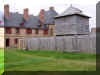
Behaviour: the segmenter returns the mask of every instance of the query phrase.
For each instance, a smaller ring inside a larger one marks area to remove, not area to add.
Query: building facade
[[[0,48],[4,47],[4,26],[3,28],[4,24],[4,20],[2,15],[3,15],[1,11],[0,13]]]
[[[89,19],[90,17],[84,14],[83,13],[81,10],[72,6],[69,7],[69,8],[62,13],[56,16],[55,19],[55,35],[85,35],[89,34]]]
[[[89,19],[90,17],[84,14],[83,13],[81,10],[72,6],[71,6],[61,14],[59,14],[55,11],[54,7],[50,7],[48,11],[46,11],[43,9],[41,9],[39,14],[38,16],[30,15],[29,12],[28,8],[25,8],[23,12],[23,14],[19,14],[18,12],[14,13],[10,12],[9,5],[5,5],[4,8],[4,24],[0,24],[0,39],[1,45],[0,43],[0,48],[10,48],[8,47],[13,48],[18,48],[20,44],[20,39],[26,38],[41,37],[52,37],[56,35],[57,36],[68,36],[72,35],[70,36],[76,35],[74,36],[79,35],[88,35],[89,33]]]
[[[28,8],[25,8],[23,14],[15,13],[10,12],[9,5],[5,5],[4,8],[4,25],[0,25],[0,40],[2,45],[0,45],[1,48],[10,48],[8,47],[12,48],[15,47],[15,48],[19,46],[19,39],[27,38],[38,37],[51,37],[55,34],[53,34],[54,26],[54,19],[53,17],[57,15],[57,13],[54,9],[54,7],[49,7],[51,8],[47,11],[46,11],[43,9],[41,9],[39,15],[37,16],[29,15],[29,11]]]

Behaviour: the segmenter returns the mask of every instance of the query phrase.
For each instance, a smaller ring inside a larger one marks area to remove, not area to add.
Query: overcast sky
[[[50,6],[54,6],[56,11],[60,14],[61,13],[69,7],[71,3],[74,7],[76,7],[80,9],[84,12],[84,14],[88,15],[92,17],[90,20],[90,26],[95,27],[96,25],[96,3],[100,0],[0,0],[0,11],[3,11],[4,4],[9,4],[10,6],[10,11],[13,12],[18,12],[23,13],[23,9],[25,8],[29,8],[29,13],[34,15],[38,15],[39,12],[41,8],[42,9],[48,10]]]

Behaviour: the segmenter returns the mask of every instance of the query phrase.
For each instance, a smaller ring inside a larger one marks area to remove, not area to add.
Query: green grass
[[[4,50],[2,49],[0,49],[0,74],[1,75],[1,73],[5,72],[4,71]]]
[[[72,53],[63,53],[52,51],[27,51],[19,50],[9,49],[11,50],[6,50],[5,53],[5,70],[8,71],[95,71],[96,69],[96,55],[94,54],[90,54],[92,55],[88,54]]]

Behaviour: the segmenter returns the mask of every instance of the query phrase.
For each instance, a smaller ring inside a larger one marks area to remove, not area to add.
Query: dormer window
[[[19,24],[23,27],[24,26],[24,22],[22,22]]]
[[[11,34],[12,32],[11,28],[6,28],[5,31],[6,34]]]

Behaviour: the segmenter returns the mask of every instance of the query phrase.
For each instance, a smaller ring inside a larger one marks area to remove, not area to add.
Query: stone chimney
[[[52,6],[48,9],[51,10],[55,10],[53,6]]]
[[[29,20],[29,13],[28,8],[25,8],[24,11],[24,20],[27,21]]]
[[[40,18],[40,28],[44,22],[44,17],[45,11],[46,10],[42,9],[41,8],[39,16]]]
[[[7,4],[5,5],[4,6],[4,16],[7,20],[9,17],[9,5]]]

